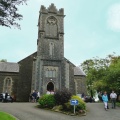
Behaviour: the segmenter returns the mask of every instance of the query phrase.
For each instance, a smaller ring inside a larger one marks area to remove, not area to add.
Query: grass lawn
[[[17,120],[8,114],[4,112],[1,112],[0,110],[0,120]]]

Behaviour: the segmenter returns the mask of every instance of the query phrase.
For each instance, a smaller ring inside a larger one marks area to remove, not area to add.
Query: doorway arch
[[[51,82],[50,81],[47,85],[47,91],[54,91],[54,84]]]

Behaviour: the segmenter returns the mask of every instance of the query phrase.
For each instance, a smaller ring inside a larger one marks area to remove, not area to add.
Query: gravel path
[[[19,119],[20,120],[120,120],[120,108],[117,107],[116,109],[111,109],[111,108],[107,111],[105,111],[103,107],[103,103],[87,103],[87,110],[88,108],[87,116],[81,116],[83,117],[77,116],[71,116],[60,113],[47,110],[43,110],[35,107],[37,104],[38,103],[0,103],[0,111],[4,111],[9,113],[13,115]]]

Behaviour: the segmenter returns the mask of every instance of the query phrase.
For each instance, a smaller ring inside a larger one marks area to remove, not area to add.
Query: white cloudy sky
[[[65,57],[75,64],[76,65],[80,65],[84,60],[93,58],[94,57],[98,56],[101,58],[105,57],[109,54],[116,53],[116,55],[120,55],[120,0],[76,0],[72,1],[68,0],[30,0],[26,3],[29,5],[23,5],[19,6],[19,11],[23,16],[23,20],[21,21],[17,21],[19,22],[21,26],[21,30],[13,28],[8,28],[0,26],[0,59],[7,59],[8,62],[17,62],[22,59],[33,53],[37,50],[37,34],[38,28],[37,28],[40,6],[43,5],[47,7],[52,3],[54,3],[58,9],[63,8],[64,8],[65,14],[66,16],[64,20],[65,31],[64,42],[65,42],[64,47]]]

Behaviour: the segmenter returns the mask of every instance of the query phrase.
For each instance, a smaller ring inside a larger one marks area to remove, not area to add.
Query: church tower
[[[41,6],[40,15],[39,14],[38,29],[38,41],[37,46],[38,44],[38,51],[37,49],[38,55],[39,56],[43,57],[41,58],[44,59],[59,60],[63,59],[64,55],[64,44],[63,46],[64,38],[64,27],[63,23],[64,17],[64,11],[65,10],[61,9],[58,11],[54,5],[55,4],[51,4],[47,10],[44,6]]]
[[[64,58],[64,17],[65,17],[64,13],[64,9],[61,9],[57,10],[53,3],[48,8],[41,6],[38,23],[38,31],[37,50],[37,56],[34,60],[33,64],[34,68],[33,69],[33,73],[32,84],[31,89],[38,90],[42,94],[46,93],[47,90],[52,91],[52,90],[54,91],[57,89],[61,90],[62,86],[63,88],[62,82],[63,84],[62,80],[64,80],[64,68],[62,63]]]

